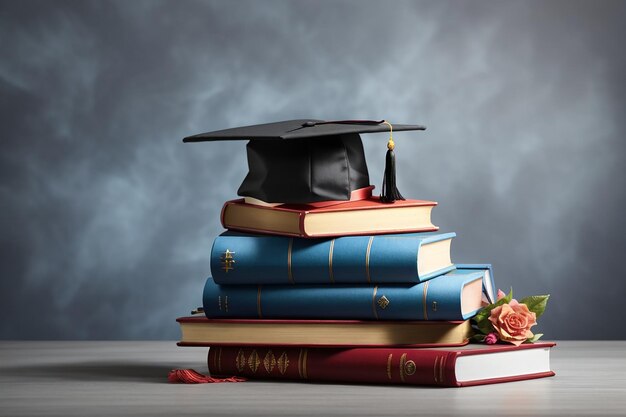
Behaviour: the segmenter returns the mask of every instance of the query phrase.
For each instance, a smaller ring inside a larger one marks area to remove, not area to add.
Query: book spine
[[[430,350],[370,348],[348,349],[328,349],[269,347],[210,347],[208,355],[208,365],[211,375],[235,375],[255,379],[276,379],[331,382],[449,386],[459,386],[454,371],[457,354],[453,352]]]
[[[240,234],[223,235],[216,238],[211,251],[211,272],[216,283],[230,285],[253,284],[371,284],[396,283],[418,283],[448,272],[454,269],[454,265],[450,265],[437,271],[420,275],[418,269],[418,262],[421,247],[426,244],[455,238],[455,233],[436,234],[418,233],[406,235],[349,236],[332,239],[308,239],[273,236],[255,236]]]
[[[295,237],[304,238],[309,237],[304,229],[304,218],[307,212],[274,207],[269,207],[249,205],[247,206],[248,215],[253,218],[258,214],[265,212],[263,211],[283,212],[296,213],[298,218],[297,221],[297,231],[291,231],[285,230],[285,225],[280,226],[276,224],[270,225],[265,224],[261,227],[257,228],[251,225],[244,225],[232,223],[227,220],[229,211],[235,210],[243,205],[243,199],[238,200],[228,201],[222,207],[220,217],[220,222],[225,229],[254,233]]]
[[[330,319],[385,320],[465,320],[476,312],[462,312],[461,303],[463,290],[466,285],[479,279],[482,283],[483,276],[479,271],[471,274],[449,275],[438,277],[420,284],[374,285],[336,285],[332,286],[312,285],[275,285],[259,286],[238,285],[217,285],[210,277],[206,282],[203,295],[203,306],[207,318]]]

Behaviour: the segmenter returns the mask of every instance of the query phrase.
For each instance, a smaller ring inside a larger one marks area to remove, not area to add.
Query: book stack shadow
[[[293,204],[266,204],[251,198],[225,202],[221,216],[222,225],[228,230],[215,239],[211,251],[211,276],[205,282],[201,307],[192,316],[178,318],[182,334],[179,346],[208,346],[208,368],[211,376],[239,377],[290,381],[427,385],[455,387],[536,378],[552,375],[549,362],[550,344],[496,345],[468,344],[472,329],[469,321],[484,305],[495,301],[494,274],[490,264],[454,263],[450,252],[456,233],[442,232],[430,220],[437,202],[407,199],[385,204],[371,194],[370,186],[364,197],[353,201],[303,205]]]

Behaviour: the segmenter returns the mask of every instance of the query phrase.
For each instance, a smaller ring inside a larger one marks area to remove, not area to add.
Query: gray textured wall
[[[211,240],[221,231],[218,217],[222,202],[233,197],[247,170],[243,143],[182,145],[182,136],[225,127],[295,118],[385,118],[398,123],[424,123],[430,128],[424,133],[397,133],[399,188],[406,196],[440,201],[433,218],[444,229],[458,232],[452,255],[459,262],[493,262],[498,286],[525,295],[550,292],[553,296],[539,327],[550,338],[624,338],[623,299],[626,288],[621,258],[626,252],[624,210],[626,203],[626,105],[625,2],[531,1],[336,2],[226,1],[0,2],[0,202],[1,338],[178,338],[175,319],[199,304],[203,282],[208,273]],[[380,188],[386,136],[381,134],[364,137],[372,181]]]

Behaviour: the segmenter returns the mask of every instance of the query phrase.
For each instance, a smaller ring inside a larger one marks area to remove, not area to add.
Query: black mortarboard
[[[241,127],[204,133],[184,138],[183,142],[193,142],[231,140],[248,140],[247,149],[249,172],[238,190],[238,195],[255,198],[270,203],[305,204],[333,200],[350,200],[352,192],[370,186],[369,177],[360,133],[391,132],[392,126],[386,121],[351,120],[339,121],[305,120],[286,121]],[[390,135],[384,181],[381,199],[388,202],[403,198],[395,188],[395,174],[393,148],[393,141]],[[393,131],[424,130],[425,126],[415,125],[393,125]]]

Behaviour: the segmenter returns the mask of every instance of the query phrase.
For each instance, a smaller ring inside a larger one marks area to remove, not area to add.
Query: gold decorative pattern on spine
[[[270,348],[266,354],[263,361],[264,366],[267,372],[268,373],[272,373],[271,372],[274,368],[276,365],[276,361],[275,357],[273,353]]]
[[[422,302],[423,306],[423,318],[424,320],[428,320],[427,307],[427,293],[429,282],[430,281],[426,281],[424,284],[423,291],[423,298]]]
[[[378,299],[377,303],[380,307],[380,308],[384,310],[390,303],[389,299],[384,295],[383,295]]]
[[[279,358],[277,362],[278,368],[281,374],[285,374],[290,362],[289,361],[288,356],[285,351],[284,351]]]
[[[306,360],[307,362],[308,349],[300,349],[298,361],[298,372],[301,379],[306,379],[308,378],[307,373],[307,368]]]
[[[294,282],[292,274],[292,257],[293,241],[293,237],[289,239],[288,251],[288,255],[287,259],[288,265],[288,278],[290,283],[294,285]]]
[[[439,372],[439,379],[440,383],[443,383],[444,381],[444,372],[445,364],[447,357],[445,355],[441,357]]]
[[[407,353],[404,353],[401,355],[400,362],[399,370],[400,374],[400,378],[402,382],[405,382],[404,366],[405,364]]]
[[[372,307],[375,319],[378,319],[378,313],[377,315],[376,305],[375,300],[376,302],[376,297],[378,286],[375,286],[373,291],[372,302]]]
[[[335,239],[332,239],[330,243],[329,252],[329,273],[330,281],[331,283],[335,283],[334,279],[333,270],[333,255],[334,249]]]
[[[391,366],[393,354],[389,354],[387,361],[387,375],[389,380],[393,379],[392,378]]]
[[[221,255],[220,259],[221,259],[222,268],[227,274],[230,270],[234,270],[234,265],[236,262],[233,256],[236,252],[232,252],[228,249],[226,249],[226,251]]]
[[[217,354],[218,348],[210,348],[209,351],[209,357],[213,356],[212,357],[212,365],[210,365],[210,367],[209,371],[211,371],[211,368],[214,372],[217,368]]]
[[[244,369],[246,364],[246,358],[242,348],[240,349],[235,360],[237,370],[241,373]]]
[[[308,378],[307,371],[307,363],[308,349],[304,349],[303,361],[302,368],[304,379],[306,379]]]
[[[261,299],[261,285],[258,285],[257,302],[257,309],[258,317],[261,318],[262,318]]]
[[[253,373],[257,373],[256,372],[261,361],[256,351],[257,350],[253,350],[248,359],[248,364],[250,368]]]
[[[412,360],[407,360],[404,367],[405,374],[408,376],[413,375],[416,371],[416,365],[414,361]]]
[[[374,236],[371,236],[368,242],[366,253],[366,278],[368,283],[371,283],[370,271],[370,267],[369,265],[370,261],[370,257],[371,247],[373,242]]]

